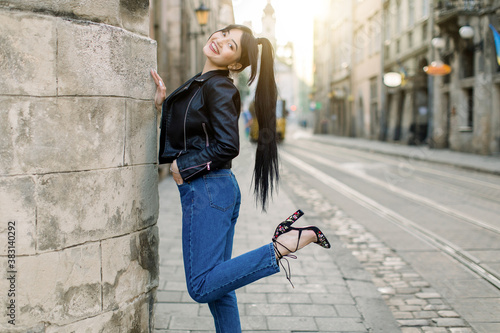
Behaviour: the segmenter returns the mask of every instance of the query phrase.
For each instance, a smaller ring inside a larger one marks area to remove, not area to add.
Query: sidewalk
[[[279,333],[302,332],[379,332],[383,333],[402,332],[395,319],[381,295],[381,289],[375,286],[371,275],[352,254],[350,246],[345,246],[368,235],[354,235],[354,231],[361,230],[359,226],[345,226],[340,230],[338,225],[326,222],[309,208],[296,224],[302,225],[315,224],[321,227],[333,245],[329,251],[314,245],[299,251],[297,260],[290,260],[295,288],[293,290],[282,272],[256,282],[237,291],[243,331],[247,333],[254,332],[275,332]],[[168,176],[159,184],[160,200],[160,212],[158,222],[160,233],[160,280],[155,311],[155,332],[162,333],[214,332],[214,326],[208,307],[204,304],[198,304],[191,300],[186,290],[181,249],[181,212],[178,192],[174,182]],[[307,208],[307,202],[300,202],[304,207],[296,207],[297,197],[282,190],[274,199],[266,215],[255,207],[250,185],[252,160],[252,148],[245,147],[233,164],[233,170],[239,181],[242,194],[240,217],[236,230],[234,256],[268,243],[276,225],[298,208]],[[369,140],[309,134],[298,130],[295,135],[306,136],[310,140],[339,146],[391,155],[413,160],[424,160],[494,174],[500,174],[500,158],[396,144]],[[408,320],[399,318],[398,322],[404,326],[403,332],[422,332],[416,327],[423,325],[416,319]],[[429,332],[441,332],[443,327],[429,328]],[[457,332],[471,332],[466,328],[458,328]],[[415,279],[416,274],[408,274],[407,279]],[[462,320],[459,318],[443,318],[447,320]],[[314,205],[326,205],[315,200]],[[344,238],[341,234],[349,229]],[[412,301],[424,302],[420,298]]]
[[[427,146],[411,146],[393,143],[357,138],[351,138],[328,135],[310,135],[309,133],[308,138],[314,141],[330,144],[342,147],[374,152],[388,155],[399,156],[413,160],[419,160],[448,165],[475,171],[500,175],[500,156],[485,156],[474,154],[452,151],[448,149],[431,149]]]
[[[237,290],[243,332],[348,332],[352,333],[371,332],[389,333],[401,332],[394,318],[373,283],[371,277],[336,236],[331,227],[316,220],[314,213],[304,215],[299,221],[298,225],[319,224],[332,244],[332,249],[327,250],[315,245],[309,246],[299,252],[297,260],[291,260],[292,279],[295,286],[293,290],[282,272]],[[185,333],[190,332],[214,332],[213,320],[206,304],[198,304],[191,300],[186,290],[181,251],[181,215],[178,191],[172,179],[168,177],[159,184],[160,200],[160,212],[158,222],[160,233],[160,280],[155,311],[155,332]],[[240,156],[234,163],[233,171],[239,180],[242,196],[242,202],[239,221],[236,228],[234,257],[269,242],[276,225],[298,208],[284,191],[280,191],[265,214],[255,207],[250,187],[251,175],[251,156]],[[244,149],[241,154],[252,150]]]

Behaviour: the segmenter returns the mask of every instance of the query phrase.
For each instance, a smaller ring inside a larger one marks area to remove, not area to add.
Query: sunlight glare
[[[295,54],[295,67],[299,76],[309,82],[312,80],[313,29],[314,17],[322,12],[324,0],[272,0],[271,3],[275,11],[276,23],[276,37],[278,45],[284,45],[289,41],[294,44]],[[269,0],[233,0],[233,5],[236,23],[241,24],[251,22],[252,28],[258,35],[262,30],[262,21],[263,11]]]

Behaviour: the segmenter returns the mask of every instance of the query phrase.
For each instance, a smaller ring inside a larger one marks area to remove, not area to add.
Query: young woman
[[[171,171],[180,193],[182,208],[182,235],[184,263],[188,292],[195,301],[208,304],[214,319],[216,332],[241,333],[235,290],[259,279],[279,272],[279,264],[281,259],[313,242],[327,248],[331,247],[325,236],[315,227],[295,228],[291,226],[303,213],[299,211],[278,225],[270,243],[235,258],[231,259],[234,230],[240,207],[240,192],[234,175],[231,171],[231,160],[239,154],[238,120],[240,112],[240,95],[229,76],[230,71],[239,72],[251,65],[250,84],[256,79],[259,48],[258,44],[262,46],[260,70],[255,96],[255,106],[259,132],[254,170],[254,191],[264,210],[270,194],[279,178],[275,113],[277,90],[274,77],[272,45],[266,38],[254,38],[251,30],[245,26],[231,25],[212,34],[203,49],[206,61],[202,72],[190,79],[166,98],[166,89],[160,76],[152,69],[151,74],[157,86],[155,101],[156,108],[162,112],[159,157],[159,163],[171,163]]]

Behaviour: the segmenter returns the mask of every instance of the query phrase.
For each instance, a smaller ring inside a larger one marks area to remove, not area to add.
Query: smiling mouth
[[[214,53],[219,54],[218,48],[214,42],[212,42],[209,46],[209,47]]]

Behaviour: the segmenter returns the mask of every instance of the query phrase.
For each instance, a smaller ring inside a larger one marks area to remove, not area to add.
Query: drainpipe
[[[434,148],[433,128],[434,126],[433,122],[434,114],[434,78],[431,74],[427,76],[428,86],[428,119],[427,140],[429,148]],[[434,9],[433,2],[430,2],[429,23],[429,28],[431,33],[430,36],[432,40],[435,31],[434,26]],[[431,57],[430,62],[432,59],[435,55],[435,47],[431,44],[431,52],[430,50]]]
[[[384,5],[385,0],[381,0],[381,14],[382,30],[381,35],[382,35],[380,48],[380,62],[381,68],[380,73],[380,77],[379,81],[381,86],[381,115],[380,124],[379,141],[385,141],[386,139],[387,125],[386,127],[387,110],[386,99],[387,89],[383,81],[383,78],[385,70],[385,50],[384,45],[385,37],[385,31],[384,26],[386,21]]]

